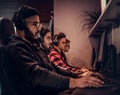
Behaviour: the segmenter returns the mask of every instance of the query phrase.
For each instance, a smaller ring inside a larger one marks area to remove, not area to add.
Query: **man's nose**
[[[37,26],[37,30],[40,31],[42,27],[42,23],[41,23]]]
[[[50,44],[52,44],[52,38],[50,41]]]

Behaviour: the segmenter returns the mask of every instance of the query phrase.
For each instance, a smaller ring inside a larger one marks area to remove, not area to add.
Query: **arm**
[[[67,64],[63,58],[61,56],[59,52],[52,50],[48,56],[49,56],[49,58],[54,65],[57,71],[62,74],[65,75],[73,77],[77,77],[79,74],[80,73],[78,68],[75,68],[71,66],[67,65]]]
[[[14,71],[13,75],[13,79],[16,79],[16,76],[15,78],[14,74],[18,74],[16,75],[19,76],[20,81],[22,79],[24,80],[19,84],[23,87],[21,88],[24,88],[24,86],[41,88],[50,89],[64,90],[70,88],[78,87],[82,88],[91,86],[93,87],[97,87],[101,86],[103,82],[98,79],[95,77],[89,76],[75,79],[73,78],[68,78],[60,75],[56,73],[52,72],[47,69],[43,68],[39,65],[39,63],[36,59],[36,58],[30,49],[31,48],[22,45],[22,49],[21,46],[18,46],[14,48],[13,47],[9,47],[7,50],[7,56],[9,60],[8,60],[10,64],[7,64],[8,68],[12,70],[10,71]],[[24,50],[23,48],[24,46]],[[18,80],[14,80],[16,81]],[[19,86],[18,84],[17,86]],[[40,90],[39,88],[38,90]]]
[[[30,85],[32,87],[36,87],[36,86],[41,88],[42,87],[48,89],[46,88],[51,89],[67,89],[69,85],[69,78],[62,76],[56,73],[52,72],[47,69],[41,67],[39,62],[41,61],[37,61],[40,59],[37,59],[36,54],[35,56],[33,52],[30,47],[23,44],[21,45],[22,44],[15,46],[11,46],[7,48],[7,60],[10,61],[11,61],[10,64],[12,68],[10,69],[17,74],[15,75],[18,76],[25,81],[26,86],[27,85]],[[8,66],[10,65],[8,64],[7,64]]]
[[[70,78],[69,88],[73,88],[78,87],[79,88],[92,87],[96,87],[96,88],[100,87],[105,83],[96,77],[92,76],[85,76],[80,78],[74,79],[75,78]]]

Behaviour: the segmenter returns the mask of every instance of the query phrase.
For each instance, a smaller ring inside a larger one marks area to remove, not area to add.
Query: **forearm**
[[[66,68],[64,68],[60,66],[57,66],[55,67],[57,72],[63,75],[75,78],[77,78],[79,74],[75,72],[73,72],[70,70]]]
[[[21,49],[23,48],[14,48],[16,49],[13,48],[9,50],[11,51],[7,52],[7,57],[8,55],[7,59],[11,61],[10,64],[11,62],[10,66],[12,67],[11,71],[15,72],[16,76],[20,75],[18,76],[22,79],[17,81],[19,82],[20,81],[25,81],[25,83],[23,84],[21,84],[21,86],[28,85],[31,87],[36,87],[36,86],[40,88],[53,89],[61,89],[59,90],[63,89],[67,89],[69,86],[69,78],[62,76],[56,73],[51,71],[46,68],[42,67],[40,61],[36,60],[36,59],[32,52],[27,50],[29,50],[29,47],[24,47],[27,49],[25,50]],[[12,52],[13,50],[14,49],[15,53]]]
[[[33,74],[36,76],[32,77],[31,78],[32,85],[39,85],[40,87],[44,87],[54,89],[63,90],[68,88],[69,86],[69,78],[67,77],[62,76],[56,73],[49,71],[46,69],[42,68],[38,68],[35,72],[37,73]]]

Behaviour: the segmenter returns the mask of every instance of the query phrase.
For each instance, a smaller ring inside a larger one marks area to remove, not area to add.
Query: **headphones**
[[[58,34],[56,34],[55,36],[54,34],[53,40],[53,44],[56,46],[60,45],[59,44],[58,38]]]
[[[25,22],[22,16],[24,9],[28,8],[24,6],[23,6],[19,8],[15,13],[12,19],[15,24],[16,28],[20,30],[24,30],[26,25],[25,26]]]
[[[38,34],[38,39],[41,44],[43,42],[43,38],[44,38],[42,34],[43,31],[40,31]]]
[[[42,27],[38,34],[39,39],[38,37],[40,43],[44,41],[44,37],[49,31],[50,33],[50,30],[43,27]]]
[[[63,38],[66,38],[66,36],[63,32],[59,32],[61,33],[54,35],[53,42],[54,45],[57,46],[59,45],[59,40]]]
[[[24,5],[20,7],[15,13],[13,17],[13,21],[15,24],[16,28],[20,30],[24,30],[26,27],[25,19],[32,16],[37,15],[39,16],[39,13],[37,9],[30,7],[26,5]]]

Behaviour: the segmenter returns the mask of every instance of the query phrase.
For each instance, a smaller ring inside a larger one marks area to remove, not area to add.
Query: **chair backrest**
[[[12,20],[11,20],[7,18],[1,17],[0,20],[0,39],[3,45],[5,41],[6,43],[6,40],[8,37],[9,36],[12,34],[15,34],[15,31],[14,26]]]
[[[0,83],[3,84],[3,81],[5,83],[5,78],[7,78],[6,75],[6,73],[4,69],[4,47],[6,44],[8,40],[8,37],[13,34],[15,34],[15,31],[14,26],[12,20],[11,20],[7,18],[1,17],[0,20]],[[4,85],[7,86],[8,86],[8,85]],[[6,83],[7,84],[7,81]]]

